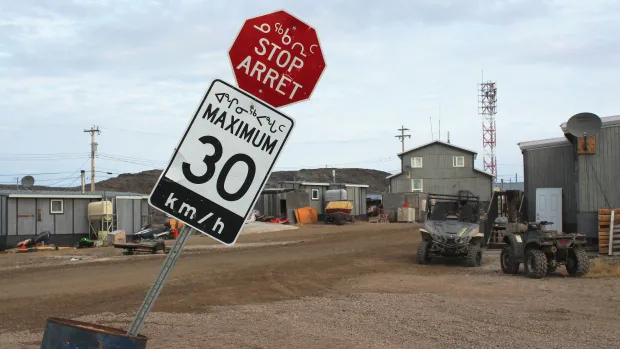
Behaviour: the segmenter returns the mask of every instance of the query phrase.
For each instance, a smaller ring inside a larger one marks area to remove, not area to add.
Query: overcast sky
[[[88,157],[90,138],[83,130],[97,124],[100,128],[97,169],[113,173],[131,172],[164,167],[206,88],[215,77],[235,83],[228,57],[229,48],[245,19],[283,8],[317,29],[327,67],[310,100],[281,109],[296,119],[297,126],[277,165],[277,170],[322,167],[363,167],[395,172],[400,168],[396,154],[402,148],[396,136],[401,125],[411,129],[412,138],[405,141],[408,148],[437,139],[440,117],[442,141],[450,131],[451,142],[480,152],[475,167],[482,168],[482,120],[478,113],[477,85],[482,78],[498,82],[497,147],[498,175],[506,180],[522,173],[522,160],[517,142],[562,136],[559,125],[577,112],[590,111],[605,116],[617,114],[620,48],[620,1],[451,0],[365,1],[304,1],[92,0],[0,0],[0,176],[0,182],[11,182],[22,174],[33,173],[39,184],[76,185],[80,169],[90,170]],[[111,175],[98,172],[99,180]]]

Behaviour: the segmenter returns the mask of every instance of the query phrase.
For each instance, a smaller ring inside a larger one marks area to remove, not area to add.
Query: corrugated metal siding
[[[54,234],[73,234],[73,203],[74,199],[63,199],[63,214],[57,214],[51,215],[54,224]],[[38,199],[38,201],[47,201],[48,208],[50,203],[49,199]]]
[[[536,220],[536,188],[563,188],[563,222],[564,230],[568,232],[576,232],[577,217],[576,212],[577,208],[575,190],[576,181],[575,170],[575,159],[573,147],[571,145],[561,146],[527,150],[523,152],[525,193],[527,220],[532,221]]]
[[[26,198],[22,198],[17,201],[17,215],[30,215],[29,217],[17,216],[17,227],[18,235],[34,235],[37,229],[35,220],[36,214],[36,208],[35,199]],[[44,225],[40,226],[41,231],[48,230],[53,233],[53,219],[50,225],[48,224],[47,226],[51,226],[51,229],[44,229]],[[40,224],[49,222],[37,222]]]
[[[7,197],[5,196],[1,196],[0,199],[0,235],[6,235],[7,233],[7,222],[8,224],[6,212],[7,210]]]
[[[360,188],[360,204],[361,202],[360,211],[361,213],[359,214],[366,215],[367,213],[367,192],[368,188]]]
[[[324,204],[324,187],[318,186],[309,186],[305,187],[305,186],[301,188],[304,189],[310,196],[311,199],[312,197],[312,189],[317,189],[319,193],[319,199],[317,200],[310,200],[310,206],[316,210],[318,214],[323,214]]]
[[[458,194],[459,190],[468,190],[480,197],[480,201],[489,201],[492,193],[492,177],[470,170],[468,177],[457,177],[459,178],[450,177],[446,178],[431,174],[432,177],[412,177],[412,179],[406,179],[404,174],[391,179],[391,183],[397,183],[390,192],[395,193],[399,193],[411,192],[413,178],[417,179],[421,178],[423,181],[423,192],[442,194],[454,195]]]
[[[411,180],[407,179],[405,174],[404,173],[390,179],[390,192],[395,193],[410,192],[412,188],[411,187]]]
[[[87,199],[74,199],[73,206],[73,234],[89,234],[88,215],[88,205],[91,201]]]
[[[50,215],[50,199],[43,198],[35,199],[31,199],[19,198],[20,203],[23,201],[29,201],[36,202],[36,206],[41,212],[41,221],[37,221],[37,229],[39,232],[48,231],[55,235],[54,222],[54,215]],[[24,218],[18,218],[21,220]],[[20,211],[21,213],[21,206]]]
[[[134,232],[138,232],[142,226],[142,217],[141,204],[141,200],[137,200],[136,199],[132,200],[133,202],[133,209],[132,216],[133,226],[133,230]]]
[[[17,235],[17,203],[18,199],[14,198],[8,198],[7,201],[7,210],[8,208],[7,219],[8,223],[7,230],[7,235]]]
[[[594,212],[601,208],[615,207],[620,207],[620,194],[618,178],[620,174],[620,126],[604,127],[596,138],[596,154],[590,155],[578,155],[578,162],[579,184],[578,193],[579,197],[578,204],[578,208],[580,212]],[[605,196],[609,202],[610,203],[606,203]]]
[[[134,230],[133,217],[133,199],[116,199],[117,225],[117,229],[125,231],[127,235],[133,235],[136,231]]]
[[[345,189],[347,193],[347,200],[352,202],[353,204],[353,208],[351,212],[352,215],[358,215],[358,203],[355,196],[355,189],[357,189],[358,188],[350,187],[346,187]]]

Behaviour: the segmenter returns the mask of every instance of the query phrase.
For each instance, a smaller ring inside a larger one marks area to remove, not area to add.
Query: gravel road
[[[357,224],[340,227],[320,225],[285,231],[240,236],[238,248],[202,248],[213,243],[207,238],[192,239],[192,249],[182,256],[148,319],[142,333],[149,337],[148,348],[413,348],[509,348],[525,346],[531,348],[616,348],[620,342],[620,279],[574,279],[558,274],[542,280],[529,280],[522,275],[508,276],[501,273],[497,254],[486,255],[482,268],[467,268],[449,261],[441,261],[425,266],[415,264],[415,251],[419,238],[412,224]],[[126,329],[160,267],[163,257],[111,257],[99,262],[38,266],[36,260],[26,264],[35,266],[22,270],[0,270],[0,348],[38,348],[46,318],[52,316],[72,318]]]

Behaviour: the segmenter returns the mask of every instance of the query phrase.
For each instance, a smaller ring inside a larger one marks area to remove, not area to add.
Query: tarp
[[[298,224],[314,224],[318,223],[318,214],[316,210],[311,207],[303,207],[305,208],[300,208],[295,210],[295,216]]]

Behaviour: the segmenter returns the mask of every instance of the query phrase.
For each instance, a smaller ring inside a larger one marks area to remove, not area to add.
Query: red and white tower
[[[493,175],[495,180],[497,179],[496,145],[496,125],[495,121],[497,97],[497,90],[496,83],[491,81],[489,81],[480,83],[479,93],[479,113],[483,118],[482,122],[483,150],[484,154],[483,161],[484,170],[489,172]]]

